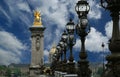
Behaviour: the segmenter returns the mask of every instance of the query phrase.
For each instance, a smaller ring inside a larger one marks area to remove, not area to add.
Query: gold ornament
[[[36,26],[42,26],[41,17],[40,12],[38,11],[34,11],[34,21],[33,25]]]

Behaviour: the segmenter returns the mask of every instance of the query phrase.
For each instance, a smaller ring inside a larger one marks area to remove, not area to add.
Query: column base
[[[87,60],[82,60],[78,62],[78,67],[77,71],[78,77],[91,77],[91,75],[92,71],[89,69],[89,65]]]
[[[75,74],[76,73],[75,64],[74,62],[71,62],[67,63],[67,73],[70,74]]]
[[[30,66],[29,69],[29,77],[39,77],[39,76],[41,73],[41,67],[39,66]]]
[[[108,61],[107,65],[106,63],[107,68],[106,68],[104,73],[103,76],[104,77],[120,77],[120,73],[119,75],[120,71],[120,53],[114,53],[112,54],[107,56],[106,58]]]
[[[67,72],[67,63],[63,63],[62,66],[62,72]]]

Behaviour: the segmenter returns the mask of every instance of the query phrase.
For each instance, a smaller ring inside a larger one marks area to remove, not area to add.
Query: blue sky
[[[61,35],[65,28],[66,23],[68,22],[69,18],[72,18],[76,25],[78,21],[78,17],[74,9],[76,4],[78,0],[0,0],[0,64],[5,64],[7,65],[11,63],[30,63],[31,48],[31,44],[29,26],[30,28],[33,24],[34,15],[33,17],[33,11],[37,9],[37,10],[41,11],[42,17],[43,26],[47,27],[46,28],[44,35],[44,52],[45,62],[49,61],[48,60],[48,57],[49,51],[52,46],[53,43],[58,43],[60,39]],[[86,50],[88,53],[88,58],[90,61],[91,62],[101,62],[102,58],[102,54],[103,50],[101,47],[101,43],[104,42],[105,44],[105,50],[106,54],[109,53],[108,47],[107,45],[109,38],[110,40],[112,29],[112,23],[111,18],[109,12],[100,7],[99,0],[88,0],[89,3],[91,8],[89,13],[88,15],[89,23],[91,26],[91,31],[87,37],[86,40]],[[73,49],[73,53],[76,61],[79,60],[78,55],[78,54],[80,50],[80,46],[81,44],[79,38],[76,38],[76,43]]]

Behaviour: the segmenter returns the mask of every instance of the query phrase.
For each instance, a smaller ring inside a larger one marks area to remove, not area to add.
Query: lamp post
[[[68,33],[68,45],[70,49],[70,54],[69,61],[72,62],[73,62],[74,58],[72,53],[72,49],[74,44],[74,35],[75,25],[73,21],[72,20],[71,18],[70,21],[67,23],[66,28],[66,29]]]
[[[90,27],[88,25],[87,15],[89,11],[90,7],[86,0],[82,0],[78,1],[78,2],[75,7],[75,9],[78,15],[79,19],[79,23],[76,27],[76,33],[80,36],[81,42],[81,51],[79,55],[80,59],[80,61],[78,61],[78,73],[77,71],[78,77],[91,77],[91,70],[89,68],[89,63],[88,65],[89,61],[87,59],[87,54],[85,50],[85,39],[88,34],[90,31]]]
[[[79,18],[83,17],[81,16],[86,16],[88,13],[90,9],[90,7],[86,0],[82,0],[78,1],[78,2],[75,7],[75,11],[77,12]]]
[[[68,35],[68,39],[67,43],[70,50],[70,52],[69,61],[67,65],[68,65],[68,67],[67,72],[71,74],[74,73],[75,73],[75,65],[74,61],[73,63],[74,59],[72,52],[72,49],[75,43],[74,38],[74,34],[75,26],[73,21],[72,20],[71,18],[70,21],[66,24],[66,28]]]
[[[56,48],[57,50],[57,61],[61,60],[60,59],[60,55],[61,51],[60,53],[61,49],[61,48],[59,44],[58,44]]]
[[[104,51],[105,44],[103,42],[101,46],[103,49],[103,71],[101,76],[103,76],[103,75],[105,71],[105,70],[104,60],[105,62],[104,58],[105,58],[104,54],[105,56]]]
[[[59,43],[57,46],[57,52],[58,50],[57,57],[57,61],[56,70],[58,71],[62,70],[60,69],[61,67],[60,68],[61,60],[60,62],[61,54],[61,48]]]
[[[109,48],[111,52],[111,54],[106,57],[106,58],[108,62],[106,66],[107,66],[106,71],[104,75],[104,77],[120,77],[120,73],[119,75],[120,71],[120,33],[119,22],[120,8],[120,0],[100,0],[101,2],[101,6],[105,9],[109,10],[110,11],[113,23],[112,37],[109,42],[111,42],[109,44]]]
[[[63,56],[64,54],[64,61],[63,59],[61,70],[62,68],[62,72],[66,72],[67,71],[67,67],[65,66],[67,66],[66,62],[67,64],[66,54],[67,44],[67,40],[68,36],[65,30],[62,35],[61,42],[62,40],[61,44],[61,48],[63,48],[63,54],[64,52]]]
[[[59,43],[59,44],[61,48],[60,55],[61,53],[61,64],[63,61],[62,59],[63,53],[64,48],[63,47],[64,43],[62,39],[61,39]]]
[[[64,63],[68,62],[67,61],[66,57],[66,53],[67,43],[68,35],[65,30],[64,33],[62,35],[63,46],[64,58]]]
[[[56,51],[53,55],[52,59],[53,59],[52,63],[51,64],[51,68],[50,66],[51,70],[53,76],[55,70],[56,70],[57,58],[57,54]]]
[[[63,62],[63,53],[64,49],[63,46],[64,48],[64,43],[62,39],[61,39],[59,43],[59,44],[61,48],[61,52],[60,50],[61,54],[60,52],[61,56],[61,59],[59,69],[60,67],[60,71],[63,71],[63,66],[64,68],[63,64],[64,60]]]

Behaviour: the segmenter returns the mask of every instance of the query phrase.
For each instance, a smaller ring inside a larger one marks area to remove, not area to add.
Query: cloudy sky
[[[66,23],[68,22],[69,18],[72,18],[76,25],[78,22],[78,17],[75,11],[75,6],[78,0],[0,0],[0,64],[3,64],[7,65],[11,63],[30,63],[31,48],[31,44],[29,26],[30,28],[33,24],[34,17],[33,15],[33,11],[37,9],[37,10],[41,11],[42,17],[43,26],[47,27],[46,28],[44,35],[45,35],[44,44],[44,54],[45,62],[49,61],[48,60],[48,57],[49,51],[53,43],[58,43],[60,39],[61,35],[65,28]],[[105,44],[105,55],[109,53],[108,46],[108,41],[111,37],[112,27],[112,23],[111,18],[109,12],[101,8],[99,0],[88,0],[89,3],[91,8],[88,15],[89,24],[91,27],[91,31],[87,37],[86,40],[85,45],[86,43],[86,50],[88,53],[88,58],[90,62],[101,62],[102,60],[102,58],[103,50],[101,46],[102,42],[106,43]],[[80,47],[81,43],[78,36],[76,34],[76,43],[73,49],[73,53],[76,61],[79,60],[78,54],[80,50]]]

